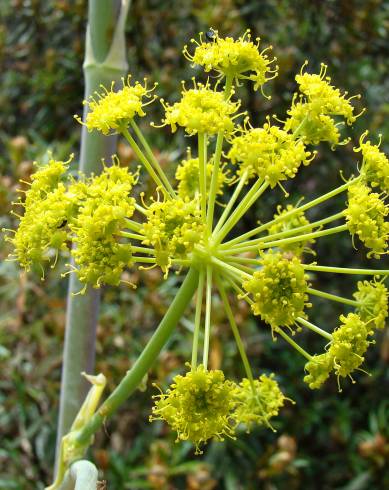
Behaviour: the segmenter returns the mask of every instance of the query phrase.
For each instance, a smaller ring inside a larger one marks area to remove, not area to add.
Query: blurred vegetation
[[[228,489],[282,489],[364,490],[389,488],[389,477],[386,471],[388,454],[388,403],[382,398],[388,381],[389,338],[383,334],[368,356],[366,367],[371,376],[359,374],[356,386],[346,382],[340,394],[334,381],[318,392],[309,390],[302,382],[304,360],[280,341],[273,343],[267,330],[252,318],[245,303],[236,303],[236,313],[255,372],[276,372],[285,393],[298,403],[287,405],[275,422],[276,434],[260,428],[235,440],[209,445],[202,457],[195,457],[189,444],[174,444],[174,437],[164,425],[147,423],[153,391],[151,380],[165,387],[189,357],[192,324],[189,312],[149,377],[147,388],[136,393],[97,437],[91,453],[110,489]],[[196,0],[185,2],[174,0],[133,0],[127,29],[130,70],[135,79],[146,76],[160,83],[159,93],[170,101],[178,99],[179,81],[200,73],[185,61],[180,51],[189,38],[211,26],[224,34],[239,35],[248,27],[262,38],[263,46],[272,44],[280,66],[280,76],[266,89],[272,100],[238,89],[256,124],[262,124],[267,113],[283,118],[295,86],[294,76],[306,58],[315,70],[321,61],[327,62],[334,83],[352,94],[361,93],[368,112],[359,119],[350,134],[353,142],[334,153],[323,145],[318,161],[287,186],[293,203],[303,194],[314,196],[340,184],[339,168],[348,176],[354,170],[357,159],[351,148],[366,127],[375,135],[382,131],[386,150],[389,138],[388,55],[389,2],[376,0],[350,0],[346,2],[310,0]],[[71,115],[81,112],[82,86],[82,64],[86,9],[86,0],[3,0],[0,4],[0,100],[2,115],[0,122],[0,225],[8,228],[15,225],[9,214],[19,180],[28,180],[34,160],[46,160],[48,148],[59,158],[66,158],[71,151],[78,151],[79,130]],[[15,263],[4,261],[10,249],[2,240],[0,244],[0,367],[2,374],[0,382],[0,489],[41,489],[52,472],[65,310],[66,281],[59,280],[60,270],[49,272],[44,280],[21,273]],[[105,289],[98,331],[97,370],[105,373],[113,387],[138,355],[179,287],[179,278],[174,275],[164,282],[157,270],[128,273],[130,280],[139,284],[136,292],[123,287]],[[241,364],[222,309],[215,308],[211,367],[223,367],[230,377],[242,376]],[[322,264],[350,265],[366,263],[363,250],[353,254],[348,236],[323,238],[316,248]],[[180,134],[172,138],[166,128],[158,131],[145,128],[171,176],[189,141]],[[350,297],[356,278],[324,276],[313,278],[317,287]],[[342,308],[318,299],[313,307],[316,323],[332,327]],[[281,192],[273,192],[241,227],[272,216],[276,202],[284,200]],[[343,197],[312,212],[311,218],[340,209]],[[302,341],[309,351],[321,350],[324,346],[309,334]],[[118,150],[123,162],[135,165],[131,151],[121,144]],[[149,119],[160,120],[161,110],[155,103]],[[371,266],[383,267],[383,260]]]

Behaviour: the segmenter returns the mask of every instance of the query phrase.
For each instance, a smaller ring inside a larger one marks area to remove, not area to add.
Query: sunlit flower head
[[[251,279],[247,280],[243,284],[244,289],[253,296],[254,302],[252,305],[252,310],[255,315],[259,315],[261,319],[270,324],[272,327],[293,326],[297,317],[305,317],[304,309],[310,306],[306,292],[308,287],[306,274],[300,260],[296,257],[288,258],[281,253],[270,251],[261,255],[259,262],[261,269],[254,272]]]
[[[308,361],[305,366],[305,370],[309,373],[304,377],[304,382],[308,384],[309,388],[314,389],[320,388],[323,383],[328,379],[333,368],[333,357],[330,353],[326,352],[325,353],[318,355],[313,356],[312,360]]]
[[[357,285],[358,289],[353,295],[360,304],[360,306],[356,309],[363,321],[367,322],[370,328],[374,326],[375,328],[382,329],[385,327],[385,322],[388,315],[388,290],[383,283],[383,282],[374,280],[372,281],[359,281]]]
[[[246,130],[240,135],[233,138],[231,142],[231,147],[227,155],[231,162],[239,166],[239,174],[248,173],[248,178],[259,177],[268,182],[272,188],[286,179],[295,177],[301,165],[308,165],[312,160],[315,155],[306,150],[304,143],[300,140],[296,140],[289,134],[276,126],[272,126],[267,123],[261,128],[253,128]]]
[[[175,177],[178,182],[178,193],[180,197],[184,199],[187,197],[192,199],[199,195],[200,190],[199,187],[199,158],[189,158],[182,161],[178,167],[177,166]],[[218,172],[217,187],[217,195],[223,195],[223,188],[227,179],[227,173],[223,167],[221,167]],[[209,192],[213,169],[213,161],[211,160],[207,163],[206,170],[206,177],[207,193]]]
[[[201,445],[205,443],[210,439],[224,440],[225,437],[234,437],[234,431],[232,417],[232,412],[236,404],[235,396],[236,384],[231,381],[225,379],[223,372],[219,370],[207,370],[201,365],[184,376],[179,375],[174,378],[173,383],[166,393],[154,396],[156,400],[150,420],[164,419],[172,429],[177,432],[177,440],[191,441],[195,446],[197,454],[201,453]]]
[[[274,375],[269,376],[261,375],[259,379],[253,381],[253,386],[248,379],[243,379],[236,389],[237,406],[233,414],[237,424],[241,423],[245,425],[248,431],[250,430],[253,425],[270,425],[269,420],[278,414],[280,408],[284,405],[285,397],[274,378]]]
[[[372,192],[368,186],[360,182],[358,182],[349,187],[348,194],[348,205],[345,211],[346,220],[350,233],[357,236],[364,244],[370,250],[367,255],[368,257],[373,256],[378,259],[382,254],[386,254],[388,249],[389,227],[389,223],[386,219],[389,213],[389,207],[385,203],[378,193]]]
[[[389,195],[389,161],[387,157],[383,152],[379,150],[379,145],[374,145],[369,141],[365,141],[369,131],[367,131],[361,135],[359,147],[353,149],[356,152],[361,152],[363,159],[361,173],[364,178],[372,188],[379,187],[384,192]]]
[[[236,40],[230,37],[220,38],[217,31],[211,30],[207,35],[211,34],[211,39],[206,40],[201,32],[199,41],[192,39],[191,42],[196,45],[193,56],[189,52],[187,46],[184,47],[184,55],[191,61],[196,64],[203,66],[206,72],[214,70],[220,74],[220,76],[230,77],[236,80],[243,79],[247,79],[254,82],[254,91],[261,87],[266,81],[273,79],[277,75],[278,67],[270,67],[276,58],[270,59],[266,53],[272,47],[259,51],[259,43],[260,39],[256,38],[255,43],[252,42],[249,29]]]
[[[237,102],[235,103],[225,97],[223,93],[210,88],[209,85],[195,84],[194,89],[183,90],[181,100],[171,105],[161,100],[165,110],[165,117],[163,120],[163,125],[170,125],[173,132],[175,132],[178,126],[183,127],[188,134],[193,135],[199,133],[205,133],[209,135],[214,135],[220,132],[228,134],[234,131],[234,119],[238,115],[234,115],[241,104]]]
[[[126,80],[122,79],[122,87],[119,91],[114,91],[114,81],[109,90],[102,86],[102,92],[97,92],[83,103],[88,106],[88,111],[84,123],[79,116],[75,116],[76,120],[87,127],[90,132],[95,129],[106,135],[120,130],[126,128],[130,120],[137,116],[143,117],[145,114],[143,107],[155,99],[150,94],[155,87],[148,89],[146,79],[144,85],[137,82],[133,85],[130,85],[130,75]],[[148,99],[145,103],[144,99]]]

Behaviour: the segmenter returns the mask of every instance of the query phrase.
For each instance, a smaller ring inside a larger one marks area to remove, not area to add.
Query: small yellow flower
[[[178,194],[183,199],[188,198],[192,199],[197,197],[200,191],[199,186],[199,158],[189,158],[182,161],[180,165],[177,168],[175,177],[178,182]],[[223,195],[223,188],[227,180],[227,173],[224,169],[224,165],[219,168],[217,183],[217,195]],[[212,160],[207,163],[206,170],[206,175],[207,193],[209,192],[213,168],[213,162]]]
[[[307,302],[308,298],[306,292],[308,287],[306,274],[300,260],[296,257],[288,258],[281,253],[270,251],[261,255],[259,262],[261,269],[254,272],[251,278],[243,283],[244,290],[253,295],[254,302],[252,306],[253,315],[259,315],[261,319],[270,324],[272,328],[285,326],[288,327],[293,326],[297,317],[305,317],[304,308],[312,306]]]
[[[269,376],[261,375],[259,379],[253,381],[253,387],[248,379],[243,379],[237,388],[236,393],[237,405],[233,415],[237,424],[241,423],[245,425],[248,431],[251,429],[252,425],[270,425],[269,420],[274,416],[278,415],[279,409],[284,405],[285,397],[274,379],[274,375]]]
[[[13,237],[8,239],[15,246],[15,254],[21,266],[28,270],[35,264],[41,266],[43,262],[51,260],[53,248],[56,252],[56,258],[60,250],[67,250],[68,230],[67,224],[72,218],[77,206],[77,197],[69,193],[64,183],[69,162],[58,161],[51,159],[46,166],[38,166],[38,170],[31,177],[31,185],[26,194],[25,202],[19,199],[18,203],[24,207],[24,214],[20,219],[20,223]]]
[[[248,178],[259,177],[267,181],[272,188],[284,180],[295,177],[301,164],[308,165],[316,155],[306,150],[304,143],[300,140],[295,140],[293,136],[275,126],[266,123],[262,128],[253,128],[246,130],[240,135],[233,138],[231,147],[228,156],[232,163],[239,165],[239,174],[241,175],[248,170]]]
[[[184,54],[186,58],[196,64],[203,66],[206,72],[214,70],[222,76],[231,77],[237,81],[240,79],[247,79],[254,82],[254,90],[256,90],[266,82],[276,77],[278,68],[271,69],[271,65],[276,59],[270,60],[266,53],[271,47],[259,52],[259,43],[260,39],[257,37],[255,45],[251,40],[250,30],[247,30],[244,35],[235,40],[231,37],[221,38],[216,31],[212,31],[213,35],[213,39],[209,42],[204,42],[200,32],[200,43],[192,38],[191,42],[197,45],[192,56],[188,51],[187,45],[184,48]]]
[[[141,232],[145,237],[143,244],[153,246],[155,249],[156,263],[166,272],[170,266],[170,262],[173,257],[180,258],[186,258],[188,253],[192,251],[195,244],[201,242],[204,225],[201,220],[201,213],[197,201],[187,198],[168,199],[162,202],[158,201],[152,203],[146,210],[146,221],[142,226]]]
[[[367,322],[370,326],[372,321],[375,328],[382,329],[385,327],[385,322],[388,315],[388,290],[382,282],[374,280],[372,281],[359,281],[357,285],[358,289],[353,295],[360,305],[357,309],[357,312],[363,321]]]
[[[268,232],[271,235],[291,230],[303,226],[309,225],[309,222],[303,211],[300,211],[288,218],[277,222],[270,226]],[[298,256],[302,254],[305,250],[309,250],[309,245],[311,245],[316,241],[313,239],[290,244],[280,245],[279,248],[284,252],[290,252]],[[288,204],[284,209],[280,204],[277,208],[277,212],[274,216],[275,219],[295,209],[294,205]],[[303,233],[309,233],[313,229],[308,229]]]
[[[127,243],[120,243],[118,235],[121,230],[125,228],[126,218],[130,218],[134,212],[135,206],[135,199],[129,196],[136,179],[128,170],[117,165],[105,168],[101,174],[86,181],[86,187],[82,189],[86,192],[86,196],[80,203],[78,215],[70,225],[76,247],[71,250],[77,267],[76,272],[80,281],[98,288],[103,284],[118,285],[124,268],[130,265],[132,256],[131,245]]]
[[[362,183],[358,182],[349,187],[348,194],[348,204],[345,213],[348,228],[352,236],[357,235],[367,248],[371,249],[366,256],[371,257],[380,258],[380,255],[387,253],[389,232],[389,222],[385,220],[389,213],[389,208],[381,198],[379,194],[372,192],[370,188]]]
[[[313,356],[312,360],[305,364],[305,369],[308,373],[304,378],[304,382],[308,384],[309,388],[314,389],[320,388],[323,383],[327,380],[333,368],[333,357],[330,353],[326,352],[325,353],[318,355]]]
[[[387,194],[389,194],[389,161],[386,155],[379,150],[379,145],[374,145],[369,141],[364,142],[369,132],[367,131],[361,135],[359,148],[354,148],[354,152],[361,152],[363,159],[361,174],[371,187],[378,187]]]
[[[373,333],[368,328],[366,323],[362,320],[360,316],[354,313],[349,313],[347,316],[341,315],[340,319],[343,324],[332,333],[333,339],[328,350],[328,354],[333,360],[334,370],[337,376],[347,377],[364,362],[364,355],[371,341],[368,341],[368,336]]]
[[[151,101],[144,102],[143,98],[154,100],[149,93],[156,88],[148,89],[146,79],[143,87],[138,81],[132,87],[130,84],[130,75],[126,81],[122,79],[123,88],[115,92],[113,81],[110,90],[102,86],[103,92],[100,93],[96,92],[95,96],[91,96],[89,100],[85,100],[83,104],[88,106],[89,111],[87,112],[85,124],[79,116],[74,116],[76,120],[87,127],[88,131],[97,130],[107,135],[113,132],[119,131],[128,124],[129,120],[133,119],[137,115],[143,117],[145,114],[143,107]]]
[[[161,100],[165,110],[165,117],[163,120],[163,125],[170,125],[173,132],[175,132],[178,126],[183,127],[188,134],[193,135],[199,133],[205,133],[209,135],[214,135],[220,132],[227,134],[232,133],[234,129],[234,119],[238,115],[232,116],[239,108],[240,104],[226,100],[223,93],[212,89],[208,85],[199,84],[195,84],[195,88],[188,90],[184,88],[181,100],[171,105]]]
[[[236,402],[235,398],[236,384],[231,381],[226,380],[221,370],[207,370],[200,364],[196,369],[190,371],[184,376],[179,375],[174,378],[173,383],[166,393],[154,396],[156,400],[150,420],[165,420],[172,429],[177,432],[177,440],[190,440],[195,446],[197,455],[202,453],[200,446],[210,439],[214,438],[220,441],[227,437],[234,438],[234,432],[232,416]]]

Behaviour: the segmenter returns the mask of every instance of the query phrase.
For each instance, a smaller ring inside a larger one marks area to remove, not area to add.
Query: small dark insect
[[[216,39],[216,35],[215,31],[211,28],[205,33],[205,37],[207,42],[211,42],[215,40]]]
[[[65,227],[67,225],[68,221],[66,220],[67,219],[63,220],[61,224],[57,227],[59,229]]]

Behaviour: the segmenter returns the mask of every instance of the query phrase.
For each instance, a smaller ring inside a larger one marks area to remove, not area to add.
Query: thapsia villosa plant
[[[333,86],[323,63],[319,74],[308,73],[305,63],[296,79],[298,88],[284,121],[267,119],[261,127],[254,127],[235,96],[236,87],[246,80],[263,93],[263,85],[276,76],[278,68],[265,50],[259,51],[259,39],[253,42],[248,31],[237,40],[219,37],[216,31],[192,41],[193,49],[184,47],[184,55],[190,62],[218,75],[216,82],[199,83],[194,78],[190,88],[183,86],[180,100],[171,105],[161,99],[165,114],[161,126],[170,126],[173,133],[179,128],[198,140],[197,156],[189,156],[176,167],[176,187],[168,179],[137,124],[137,119],[146,115],[145,107],[156,99],[155,88],[126,79],[119,90],[104,88],[84,103],[90,108],[85,121],[75,117],[91,131],[122,134],[131,146],[141,164],[155,182],[155,194],[138,202],[131,194],[141,176],[120,165],[116,158],[99,176],[68,175],[69,162],[51,160],[47,166],[38,166],[24,199],[20,199],[24,212],[17,230],[9,239],[14,243],[16,260],[27,270],[37,264],[42,267],[63,251],[73,255],[75,266],[70,272],[75,273],[86,288],[121,284],[123,271],[129,267],[160,267],[166,278],[170,271],[187,272],[180,289],[162,321],[137,361],[108,399],[97,408],[105,382],[104,376],[87,376],[93,386],[68,435],[63,438],[57,480],[50,488],[57,489],[69,464],[82,456],[92,441],[93,434],[141,382],[193,297],[196,303],[192,356],[186,374],[177,376],[167,392],[157,394],[150,419],[164,419],[177,434],[177,440],[190,440],[198,452],[209,439],[234,438],[237,426],[242,425],[249,429],[257,423],[271,428],[270,418],[278,414],[286,399],[273,375],[253,377],[227,291],[231,290],[250,304],[253,313],[269,326],[275,341],[279,335],[307,359],[305,380],[311,389],[319,388],[333,373],[339,382],[359,370],[375,331],[384,327],[388,306],[388,292],[384,284],[389,270],[354,269],[319,265],[304,258],[319,237],[349,231],[354,245],[362,241],[369,257],[379,258],[387,253],[389,229],[388,221],[389,165],[387,157],[363,134],[355,151],[360,157],[354,175],[338,187],[311,201],[278,207],[273,219],[250,230],[242,235],[228,238],[239,221],[264,192],[295,176],[301,167],[315,163],[315,146],[325,141],[334,149],[350,140],[341,138],[341,124],[352,125],[357,117],[351,98]],[[246,378],[239,382],[226,379],[222,371],[207,369],[211,330],[212,296],[214,289],[220,295],[246,372]],[[363,274],[374,279],[358,282],[352,300],[314,289],[310,283],[310,271],[347,274]],[[352,306],[355,312],[340,316],[338,324],[331,333],[314,324],[308,317],[310,294]],[[342,193],[346,195],[344,209],[319,221],[309,222],[304,212]],[[294,339],[305,328],[323,337],[323,352],[313,355],[302,349]],[[226,205],[220,203],[227,186],[235,186]],[[202,327],[205,334],[199,362],[199,334]]]

